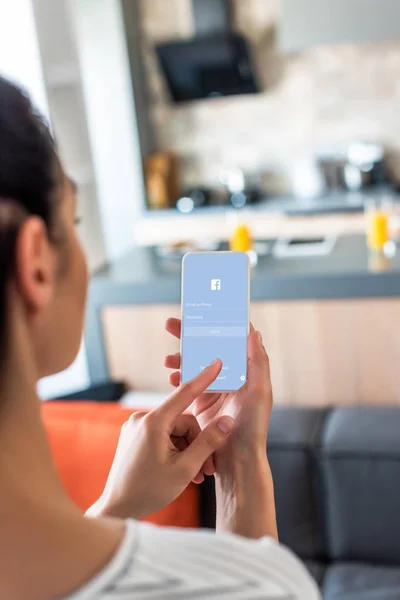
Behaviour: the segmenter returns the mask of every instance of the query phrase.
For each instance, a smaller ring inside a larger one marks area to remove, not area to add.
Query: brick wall
[[[156,41],[190,36],[194,31],[190,0],[141,0],[144,35],[144,55],[151,88],[151,117],[154,124],[159,148],[173,150],[181,157],[183,181],[188,184],[203,182],[214,184],[222,168],[236,166],[251,170],[258,168],[280,172],[278,187],[284,187],[288,170],[299,155],[332,142],[359,137],[382,141],[392,150],[394,167],[400,179],[400,161],[396,159],[400,144],[400,41],[361,45],[349,44],[327,47],[319,47],[291,57],[280,55],[275,42],[276,28],[279,17],[279,0],[234,0],[236,27],[251,39],[260,80],[265,91],[259,95],[217,99],[180,106],[171,105],[152,48]]]

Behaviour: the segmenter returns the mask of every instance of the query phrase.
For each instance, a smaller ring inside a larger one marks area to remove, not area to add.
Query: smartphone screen
[[[249,263],[247,254],[239,252],[188,253],[183,259],[182,292],[181,378],[183,383],[195,377],[215,359],[220,358],[223,364],[221,372],[217,379],[207,391],[236,391],[245,383],[247,376],[247,342],[249,318]]]

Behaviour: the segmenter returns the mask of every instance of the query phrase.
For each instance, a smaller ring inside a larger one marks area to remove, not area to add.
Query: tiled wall
[[[189,36],[194,32],[190,0],[141,0],[144,32],[144,52],[151,88],[152,103],[151,112],[159,148],[174,150],[181,158],[184,183],[215,183],[222,168],[236,166],[250,170],[259,169],[281,173],[276,186],[284,188],[288,170],[300,155],[321,146],[331,146],[332,142],[360,137],[382,141],[393,151],[394,158],[400,147],[400,41],[360,45],[350,44],[318,48],[290,57],[279,54],[275,41],[276,30],[279,20],[279,0],[235,0],[237,28],[245,33],[251,40],[264,92],[258,95],[209,100],[176,107],[170,104],[152,47],[155,41]],[[400,179],[400,162],[393,158],[394,167]]]

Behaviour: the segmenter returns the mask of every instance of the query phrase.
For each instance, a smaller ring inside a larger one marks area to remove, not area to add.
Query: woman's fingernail
[[[257,333],[260,344],[263,345],[263,339],[261,333],[258,331]]]
[[[218,421],[217,426],[220,432],[226,435],[227,434],[231,433],[234,427],[234,420],[230,417],[223,417]]]
[[[218,364],[222,361],[221,360],[217,358],[218,359],[213,360],[210,365],[211,366],[213,366]]]

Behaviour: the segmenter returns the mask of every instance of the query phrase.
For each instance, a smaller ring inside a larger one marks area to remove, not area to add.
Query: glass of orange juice
[[[367,245],[370,250],[375,251],[383,251],[386,243],[390,240],[390,229],[389,222],[391,214],[391,202],[383,198],[381,199],[377,198],[375,199],[369,199],[365,202],[366,224]]]

